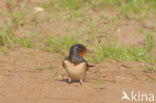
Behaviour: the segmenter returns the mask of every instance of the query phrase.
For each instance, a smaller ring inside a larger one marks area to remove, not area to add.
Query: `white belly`
[[[75,64],[68,62],[70,61],[65,60],[64,62],[66,70],[68,77],[74,80],[77,80],[84,79],[86,75],[86,63],[81,63],[77,65],[73,65]]]

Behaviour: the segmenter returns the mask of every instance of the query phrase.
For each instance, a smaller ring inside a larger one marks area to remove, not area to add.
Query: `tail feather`
[[[88,67],[96,67],[93,65],[89,65],[88,63]]]

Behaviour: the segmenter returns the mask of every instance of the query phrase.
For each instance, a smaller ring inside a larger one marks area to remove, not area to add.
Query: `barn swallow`
[[[88,64],[86,60],[83,57],[84,53],[85,55],[87,51],[87,49],[84,45],[80,44],[76,44],[72,46],[71,47],[69,52],[69,56],[63,61],[63,66],[65,69],[67,73],[68,77],[68,81],[70,84],[72,80],[79,80],[80,82],[81,83],[82,83],[86,76],[86,74],[90,67],[95,67],[93,66]]]

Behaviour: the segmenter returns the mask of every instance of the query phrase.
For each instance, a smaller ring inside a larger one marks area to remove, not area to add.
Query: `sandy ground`
[[[125,100],[121,101],[122,96],[123,96],[122,92],[124,91],[130,96],[132,90],[137,94],[139,92],[143,94],[155,94],[155,102],[138,102],[141,103],[156,103],[156,78],[156,74],[144,71],[143,66],[146,64],[135,62],[118,62],[111,60],[99,64],[95,64],[94,63],[95,67],[90,69],[88,73],[85,81],[82,85],[78,82],[74,82],[69,85],[66,81],[67,77],[64,69],[62,66],[62,60],[55,54],[34,49],[15,48],[17,49],[10,50],[9,54],[6,55],[1,52],[0,55],[0,103],[139,103],[137,102]],[[92,10],[88,11],[88,16],[92,17],[92,19],[98,27],[106,32],[112,37],[118,38],[118,44],[121,45],[121,44],[128,45],[136,47],[144,44],[145,40],[145,33],[140,33],[138,30],[144,26],[140,24],[135,20],[117,20],[116,24],[116,28],[113,32],[111,31],[108,23],[105,23],[105,19],[100,19],[99,13],[105,11],[100,11],[96,12]],[[61,35],[66,34],[67,29],[71,29],[71,34],[75,34],[75,29],[80,28],[79,23],[84,25],[80,25],[83,33],[85,34],[84,29],[88,29],[88,25],[84,23],[78,22],[64,21],[60,21],[54,18],[52,12],[50,16],[49,13],[42,12],[37,14],[41,18],[43,17],[50,20],[49,21],[43,20],[36,26],[36,30],[43,35],[49,34],[50,35],[60,34]],[[147,31],[151,28],[156,27],[155,23],[156,19],[152,18],[148,15],[149,18],[145,21],[144,20]],[[32,8],[36,7],[36,2],[45,2],[45,0],[33,0],[25,7],[35,10]],[[23,32],[31,32],[21,26],[17,31],[20,37]],[[0,18],[0,25],[3,25],[10,18],[6,17]],[[116,13],[106,10],[105,12],[108,17],[116,16]],[[96,36],[100,38],[103,42],[105,39],[105,33],[99,34],[97,32]],[[39,70],[36,68],[43,67],[47,68],[52,64],[55,68],[51,69]],[[5,4],[1,2],[0,6],[2,10],[6,11]],[[153,50],[153,54],[156,54],[156,44]],[[153,34],[155,39],[156,38],[156,34]],[[28,0],[22,0],[25,1],[30,1]]]
[[[133,103],[126,100],[121,101],[122,93],[123,90],[129,94],[133,91],[136,93],[138,92],[150,94],[152,93],[156,95],[156,82],[152,81],[151,76],[152,78],[153,73],[147,73],[143,72],[143,69],[139,69],[143,66],[143,64],[131,62],[120,62],[110,61],[103,63],[99,64],[95,64],[96,67],[91,69],[90,70],[87,75],[86,81],[81,85],[80,83],[76,82],[69,84],[66,81],[67,78],[64,70],[62,66],[62,60],[58,59],[57,56],[51,53],[30,49],[15,49],[10,52],[8,56],[0,53],[0,58],[2,58],[0,61],[0,103],[74,103],[129,103]],[[54,65],[55,67],[54,69],[38,70],[37,67],[42,66],[48,67],[50,65]],[[56,76],[60,73],[60,77]]]

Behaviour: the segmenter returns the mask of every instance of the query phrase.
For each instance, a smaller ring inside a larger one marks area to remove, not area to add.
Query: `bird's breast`
[[[72,79],[77,80],[86,78],[85,77],[87,68],[86,63],[82,63],[75,65],[69,61],[67,60],[64,61],[66,71],[68,76]]]

